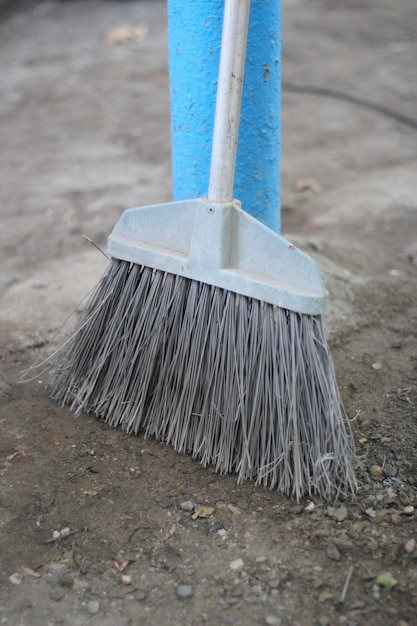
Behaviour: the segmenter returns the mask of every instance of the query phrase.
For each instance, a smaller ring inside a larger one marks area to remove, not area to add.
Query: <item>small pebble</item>
[[[143,590],[138,590],[135,594],[135,599],[138,601],[142,601],[146,599],[147,595],[145,591]]]
[[[341,506],[339,507],[328,507],[327,512],[328,516],[335,520],[339,522],[342,522],[347,518],[348,514],[347,508],[345,506]]]
[[[63,538],[69,536],[70,532],[70,528],[66,527],[62,529],[61,530],[59,534],[61,538]]]
[[[260,599],[259,596],[255,595],[249,595],[251,594],[244,596],[244,601],[248,604],[258,604],[260,603]]]
[[[334,595],[332,592],[325,590],[319,594],[318,601],[320,603],[322,603],[334,600]]]
[[[54,503],[55,505],[64,503],[66,501],[67,497],[67,496],[65,493],[61,492],[59,492],[54,499]]]
[[[9,577],[9,581],[16,585],[22,584],[21,583],[23,579],[23,575],[19,573],[15,573],[10,576]]]
[[[265,618],[265,624],[268,626],[279,626],[282,624],[282,620],[279,617],[271,615],[267,615]]]
[[[334,545],[336,546],[338,550],[342,552],[346,552],[350,551],[353,547],[353,543],[350,541],[345,537],[334,537],[333,540]]]
[[[397,499],[397,494],[391,489],[393,488],[389,488],[384,498],[384,502],[387,504],[391,504],[395,503]]]
[[[378,465],[372,465],[370,469],[370,474],[375,477],[382,477],[383,473],[382,467],[381,467]]]
[[[331,622],[329,618],[327,616],[323,615],[322,615],[318,617],[318,622],[320,626],[330,626]]]
[[[400,501],[403,506],[406,506],[411,504],[411,500],[409,495],[408,495],[402,491],[400,491],[398,495]]]
[[[255,595],[260,596],[262,593],[262,588],[260,584],[256,584],[251,586],[251,592]]]
[[[187,599],[193,597],[194,591],[192,586],[183,584],[177,587],[177,596],[182,599]]]
[[[61,588],[57,587],[59,588],[54,588],[50,591],[49,596],[50,599],[57,602],[61,600],[62,600],[65,595],[65,590]]]
[[[375,600],[379,600],[380,598],[380,588],[378,584],[374,584],[372,587],[372,593]]]
[[[195,503],[192,501],[185,501],[180,504],[181,509],[186,512],[191,512],[193,511],[195,507]]]
[[[410,538],[404,545],[405,551],[410,554],[414,552],[416,548],[416,541],[414,538]]]
[[[243,594],[243,592],[242,585],[237,585],[233,590],[231,593],[231,596],[237,598],[242,596]]]
[[[372,364],[372,369],[376,370],[380,370],[382,368],[382,364],[377,362],[376,362]]]
[[[240,558],[238,558],[230,563],[230,569],[235,570],[239,570],[243,568],[244,567],[244,563],[242,559]]]
[[[409,505],[404,507],[403,512],[405,515],[412,516],[414,513],[414,507],[411,505]]]
[[[329,543],[326,549],[327,556],[332,560],[337,561],[341,560],[340,559],[340,553],[338,549],[333,542]]]
[[[237,506],[241,509],[245,510],[249,508],[249,504],[247,500],[245,499],[239,499],[237,502]]]
[[[357,600],[351,604],[351,610],[353,610],[362,609],[366,607],[366,602],[362,600]]]
[[[278,589],[278,588],[280,585],[280,579],[276,578],[274,578],[268,581],[268,585],[270,589]]]
[[[72,581],[71,589],[77,592],[84,591],[89,588],[90,585],[88,581],[84,579],[76,578]],[[65,581],[61,581],[61,586],[62,584]],[[62,585],[67,587],[70,585]],[[68,579],[68,583],[70,582]]]
[[[385,476],[390,477],[395,477],[397,473],[397,471],[395,467],[391,464],[387,463],[384,465],[384,469],[383,469]]]
[[[163,509],[172,507],[174,503],[172,499],[166,496],[159,496],[157,499],[157,501],[161,508],[163,508]]]
[[[95,600],[93,600],[88,602],[86,608],[87,612],[91,615],[96,615],[99,611],[100,605],[99,601]]]
[[[61,536],[61,535],[60,531],[54,530],[52,534],[52,538],[55,540],[58,540]]]

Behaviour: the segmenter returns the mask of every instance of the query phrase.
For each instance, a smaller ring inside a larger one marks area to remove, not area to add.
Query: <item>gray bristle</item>
[[[173,445],[177,451],[190,453],[205,465],[213,465],[219,473],[236,472],[239,482],[249,479],[297,498],[314,493],[329,500],[356,488],[353,440],[337,387],[332,360],[323,331],[321,318],[295,313],[188,279],[113,259],[86,307],[72,335],[52,359],[49,386],[53,398],[76,413],[91,412],[113,426],[119,426],[129,433],[143,432]]]

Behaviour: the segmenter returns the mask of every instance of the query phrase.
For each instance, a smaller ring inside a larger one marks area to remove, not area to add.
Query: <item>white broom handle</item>
[[[241,99],[246,48],[249,14],[250,0],[225,0],[216,103],[208,194],[208,200],[214,202],[230,202],[233,198],[233,191]]]

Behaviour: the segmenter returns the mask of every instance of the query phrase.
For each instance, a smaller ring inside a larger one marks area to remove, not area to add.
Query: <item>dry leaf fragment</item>
[[[23,449],[6,456],[6,460],[9,461],[13,460],[13,459],[19,455],[20,455],[26,458],[28,456],[26,452]]]
[[[237,515],[241,515],[241,511],[235,506],[231,504],[228,504],[227,506],[230,511],[234,514]]]
[[[208,517],[214,512],[215,508],[209,506],[197,505],[194,510],[194,514],[192,515],[192,519],[202,518],[206,518]]]
[[[400,388],[397,390],[397,394],[400,395],[407,395],[417,390],[416,386],[412,385],[412,386],[404,388]]]
[[[167,540],[173,536],[174,536],[175,533],[177,529],[177,525],[175,522],[164,535],[163,538],[163,540]]]
[[[111,28],[106,32],[105,39],[106,43],[113,45],[119,45],[129,43],[135,41],[141,41],[145,39],[149,30],[147,25],[140,24],[136,26],[118,25]]]
[[[83,495],[90,496],[96,496],[98,492],[95,490],[85,490],[83,493]]]
[[[118,572],[123,572],[129,564],[130,560],[128,559],[125,559],[121,560],[115,560],[113,563],[113,564],[115,568]]]
[[[25,575],[30,576],[34,578],[41,578],[41,574],[36,572],[32,569],[28,567],[24,566],[22,567],[21,568],[21,572]]]
[[[416,540],[413,538],[409,538],[404,545],[405,551],[410,554],[411,554],[415,551],[416,547]]]
[[[325,590],[320,593],[318,598],[318,602],[321,603],[327,602],[334,599],[334,595],[332,592]]]
[[[304,178],[299,180],[295,183],[294,188],[297,192],[311,191],[315,193],[321,193],[322,189],[319,183],[313,179],[308,178]]]
[[[416,389],[415,385],[407,388],[398,389],[397,392],[398,398],[403,401],[405,401],[412,405],[412,403],[409,397]]]

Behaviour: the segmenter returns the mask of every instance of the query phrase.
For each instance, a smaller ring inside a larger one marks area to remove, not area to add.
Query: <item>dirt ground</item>
[[[85,234],[102,246],[124,207],[170,200],[169,117],[165,3],[161,1],[0,1],[0,212],[0,290],[0,624],[32,626],[249,625],[290,626],[416,626],[417,616],[417,129],[375,111],[341,100],[312,94],[283,92],[282,214],[284,235],[318,259],[330,292],[330,307],[325,320],[343,400],[352,423],[358,455],[359,494],[333,504],[305,498],[300,504],[250,483],[237,487],[235,476],[220,476],[157,441],[124,435],[90,416],[75,417],[49,400],[40,374],[22,385],[20,375],[42,355],[60,325],[96,282],[107,264],[105,258],[81,236]],[[283,5],[283,75],[287,81],[335,88],[370,99],[417,118],[416,7],[414,0],[286,0]],[[134,32],[114,30],[121,24],[137,28]]]

